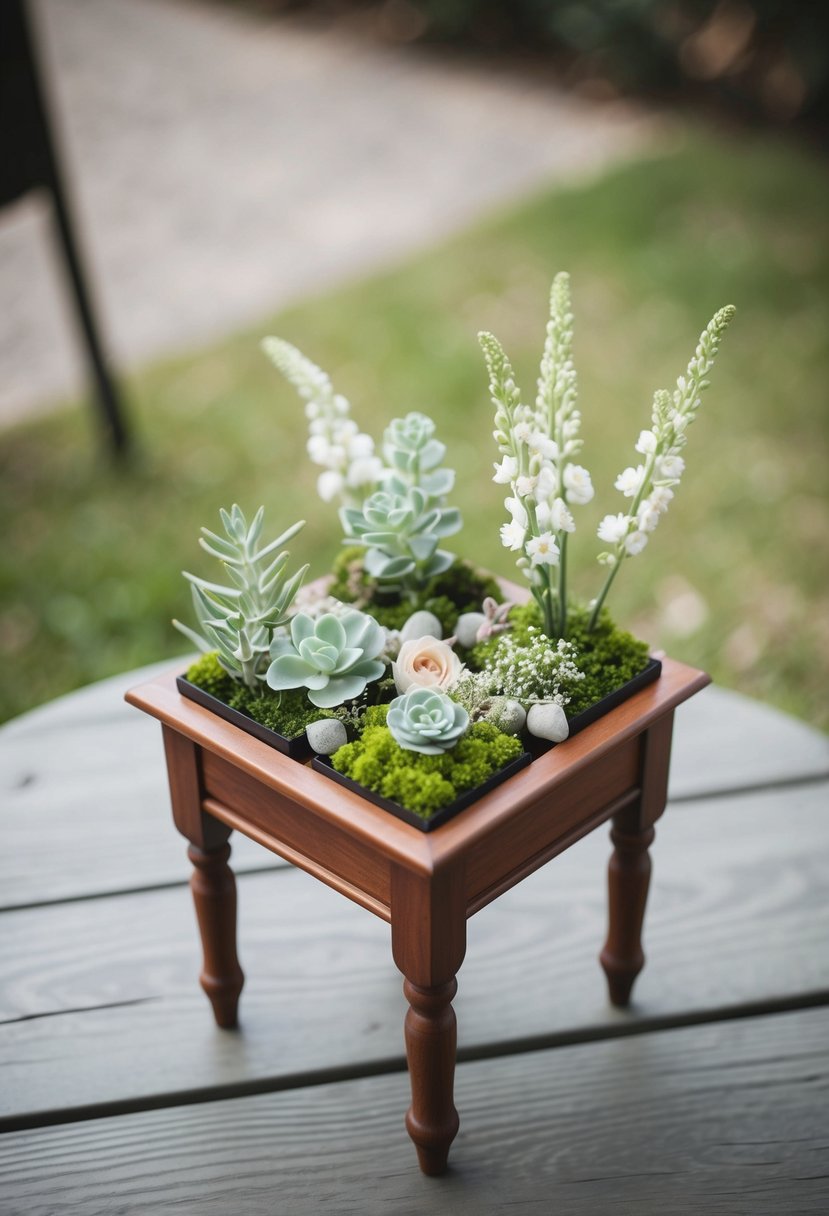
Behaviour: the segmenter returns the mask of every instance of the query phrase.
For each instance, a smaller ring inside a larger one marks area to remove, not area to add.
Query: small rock
[[[529,710],[526,724],[530,735],[557,743],[566,739],[569,734],[569,725],[563,708],[554,702],[534,703]]]
[[[463,613],[458,619],[454,632],[458,643],[461,647],[469,649],[477,644],[477,633],[479,628],[487,619],[483,613],[477,612]]]
[[[425,610],[419,610],[408,618],[400,632],[400,641],[403,643],[429,636],[439,640],[442,640],[442,627],[440,622],[434,614]]]
[[[527,721],[527,713],[522,705],[513,699],[497,698],[493,702],[492,709],[488,715],[489,720],[500,730],[505,734],[518,735],[523,729]]]
[[[306,736],[311,747],[318,755],[330,755],[347,742],[347,733],[343,723],[336,719],[321,719],[306,726]]]

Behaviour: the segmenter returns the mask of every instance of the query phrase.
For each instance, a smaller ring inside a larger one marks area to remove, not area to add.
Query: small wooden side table
[[[442,1174],[460,1121],[452,1099],[457,1025],[452,1004],[465,951],[467,918],[609,818],[613,848],[609,869],[609,932],[600,957],[614,1005],[625,1006],[644,962],[641,934],[651,868],[648,850],[666,801],[674,708],[710,682],[706,674],[665,658],[660,678],[571,740],[555,748],[432,833],[422,833],[308,767],[288,758],[178,694],[173,672],[128,692],[126,700],[162,722],[175,825],[190,843],[188,853],[195,868],[191,884],[204,952],[201,981],[220,1027],[235,1026],[243,977],[236,953],[236,887],[229,863],[231,830],[237,829],[390,923],[394,961],[404,977],[404,992],[410,1006],[405,1019],[405,1038],[412,1093],[406,1124],[425,1174]]]

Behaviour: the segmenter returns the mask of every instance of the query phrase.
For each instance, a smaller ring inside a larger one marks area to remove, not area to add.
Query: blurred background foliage
[[[199,525],[216,526],[218,507],[237,501],[250,513],[263,501],[271,534],[302,515],[309,523],[291,549],[322,575],[340,546],[336,512],[316,499],[301,407],[258,349],[261,336],[273,331],[289,339],[329,371],[361,426],[378,437],[391,417],[415,408],[434,415],[458,476],[456,499],[468,521],[454,549],[510,577],[513,559],[498,545],[502,491],[492,483],[491,408],[475,333],[484,327],[498,334],[511,355],[526,395],[534,392],[551,276],[560,268],[572,272],[586,463],[597,487],[596,500],[578,513],[579,531],[571,548],[575,592],[588,599],[599,587],[595,527],[602,514],[622,508],[612,480],[635,456],[632,445],[648,419],[652,392],[683,370],[700,330],[718,305],[735,303],[738,310],[688,446],[688,469],[671,510],[643,555],[627,563],[609,602],[616,619],[674,656],[709,669],[717,680],[828,727],[829,627],[826,385],[829,380],[829,255],[826,166],[814,156],[782,141],[674,128],[666,147],[587,184],[542,194],[388,273],[310,301],[205,350],[148,368],[128,385],[143,449],[129,468],[115,469],[95,458],[87,408],[81,406],[5,433],[0,444],[0,505],[5,531],[0,553],[0,715],[5,718],[79,685],[183,650],[169,618],[190,613],[182,567],[210,576],[210,560],[196,546]]]
[[[829,112],[829,6],[807,0],[487,0],[249,0],[267,11],[306,10],[322,20],[343,20],[362,31],[389,42],[443,44],[501,58],[515,56],[577,92],[604,100],[618,94],[645,96],[652,100],[714,105],[750,121],[807,124],[824,132]]]

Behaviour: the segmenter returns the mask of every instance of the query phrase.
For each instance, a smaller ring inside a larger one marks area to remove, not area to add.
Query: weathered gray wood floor
[[[0,882],[0,1207],[1,1216],[106,1213],[455,1213],[825,1213],[829,1206],[829,741],[798,723],[722,690],[709,689],[678,713],[669,810],[658,827],[646,931],[648,962],[627,1015],[609,1007],[596,955],[604,935],[607,834],[601,829],[472,918],[458,998],[460,1132],[446,1179],[422,1178],[401,1121],[409,1099],[402,1044],[403,999],[384,924],[245,839],[233,838],[240,902],[240,952],[247,975],[239,1032],[218,1031],[196,981],[199,957],[183,843],[171,825],[158,726],[121,702],[123,690],[146,673],[134,673],[67,697],[0,730],[3,842]]]

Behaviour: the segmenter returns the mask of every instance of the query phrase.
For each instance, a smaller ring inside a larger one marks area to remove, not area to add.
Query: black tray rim
[[[333,781],[393,815],[397,818],[423,832],[429,832],[442,825],[518,772],[529,766],[532,760],[531,754],[525,751],[493,774],[482,784],[464,792],[449,805],[441,809],[428,819],[419,816],[403,806],[372,791],[353,779],[334,770],[329,756],[315,755],[311,763],[312,769],[323,774]]]
[[[176,682],[179,692],[188,699],[215,713],[224,720],[238,727],[267,745],[297,761],[304,761],[314,754],[304,732],[290,739],[263,725],[244,712],[231,707],[221,700],[192,683],[184,674],[176,676]]]

